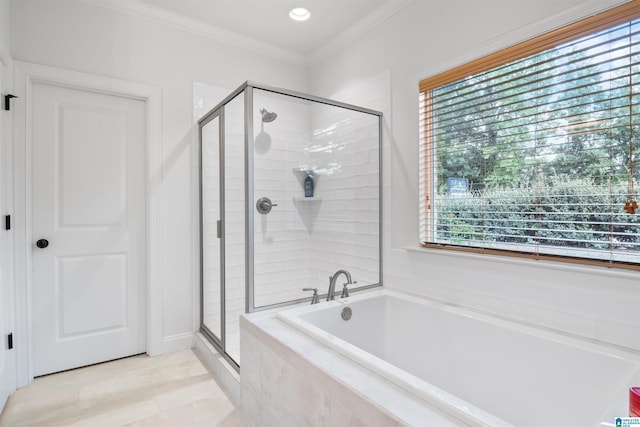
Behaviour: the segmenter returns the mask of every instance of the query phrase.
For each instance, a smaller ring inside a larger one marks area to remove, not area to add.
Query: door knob
[[[40,239],[36,242],[36,246],[39,248],[43,249],[47,247],[48,247],[49,243],[48,240],[44,239]]]

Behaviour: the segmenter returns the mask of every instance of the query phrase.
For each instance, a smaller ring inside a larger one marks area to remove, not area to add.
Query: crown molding
[[[309,55],[305,55],[229,31],[176,13],[138,0],[83,0],[91,3],[133,16],[152,21],[218,41],[226,43],[261,54],[266,55],[289,62],[296,65],[307,66],[318,63],[407,6],[416,0],[387,0],[346,31],[341,33],[326,44]]]
[[[318,63],[370,30],[397,13],[416,0],[387,0],[385,3],[372,11],[348,30],[342,33],[312,53],[309,58],[309,62],[313,64]]]
[[[308,66],[309,62],[307,57],[283,48],[213,26],[191,18],[185,17],[171,11],[136,0],[84,0],[84,1],[102,6],[133,16],[152,21],[218,41],[226,43],[264,55],[270,56],[298,65]]]

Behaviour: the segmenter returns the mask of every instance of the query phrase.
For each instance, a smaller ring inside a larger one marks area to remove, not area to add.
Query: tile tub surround
[[[369,427],[420,426],[435,426],[444,427],[466,425],[431,406],[406,391],[314,340],[277,319],[275,312],[262,312],[242,316],[240,324],[241,330],[241,356],[243,360],[241,379],[241,399],[244,413],[254,424],[266,427],[328,426],[365,426]]]
[[[337,396],[347,401],[354,396],[378,404],[381,411],[408,425],[510,425],[535,426],[546,425],[607,426],[614,417],[626,414],[627,386],[640,380],[638,354],[510,322],[396,292],[374,290],[343,300],[285,310],[275,317],[292,316],[306,322],[303,339],[282,327],[267,314],[262,317],[251,315],[242,319],[243,333],[263,342],[245,344],[252,353],[251,366],[242,368],[277,374],[257,376],[252,370],[241,385],[243,405],[249,416],[268,417],[270,411],[296,411],[305,407],[305,392],[311,393],[312,401],[324,403],[324,409],[318,413],[317,405],[302,410],[300,416],[311,425],[324,425],[327,418],[332,421],[331,400]],[[387,360],[398,360],[399,366],[404,366],[412,360],[419,361],[415,369],[414,376],[362,350],[371,346]],[[399,331],[413,329],[402,324],[402,320],[424,325],[427,335],[412,337]],[[353,307],[354,317],[346,328],[338,314],[345,304]],[[416,417],[417,411],[432,417],[447,413],[443,420],[424,423],[425,416]],[[274,394],[287,396],[285,406],[268,398]],[[408,392],[391,396],[388,392],[399,388]],[[343,340],[350,336],[356,339],[358,347]],[[527,400],[512,390],[526,390]],[[317,327],[336,329],[333,336]],[[315,345],[304,339],[312,336],[318,339]],[[479,404],[477,410],[460,398]],[[377,318],[367,317],[368,306]],[[393,308],[400,308],[402,315],[397,315]],[[390,380],[386,383],[378,375]],[[436,381],[429,385],[427,379]],[[346,357],[359,363],[347,361]]]

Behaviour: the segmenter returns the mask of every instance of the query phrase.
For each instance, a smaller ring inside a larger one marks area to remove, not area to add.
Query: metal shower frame
[[[220,209],[219,232],[221,249],[220,254],[221,338],[217,338],[203,325],[204,309],[203,251],[204,239],[202,232],[200,234],[200,330],[221,352],[225,358],[238,370],[240,366],[225,352],[226,344],[225,269],[225,199],[224,194],[225,184],[224,177],[225,167],[224,158],[225,106],[231,101],[244,92],[244,133],[245,247],[245,314],[299,303],[312,299],[308,297],[255,308],[254,289],[254,169],[253,90],[259,89],[264,91],[372,115],[378,117],[379,211],[379,258],[378,283],[359,287],[354,292],[375,287],[382,286],[383,268],[383,235],[382,231],[383,217],[382,139],[382,112],[295,91],[249,81],[245,81],[199,120],[199,204],[200,230],[203,230],[202,195],[203,186],[202,167],[202,129],[209,122],[217,117],[219,118],[220,168]]]

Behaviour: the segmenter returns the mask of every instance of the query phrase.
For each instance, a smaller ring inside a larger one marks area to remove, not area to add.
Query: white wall
[[[5,59],[5,60],[9,58],[10,50],[10,0],[0,0],[0,58]]]
[[[384,199],[384,285],[393,287],[508,317],[640,350],[640,275],[636,273],[555,263],[518,260],[482,255],[465,255],[418,249],[418,81],[424,78],[607,8],[620,4],[625,0],[523,0],[456,0],[427,2],[418,0],[311,69],[312,92],[331,99],[387,70],[391,73],[391,117],[386,116],[383,155]]]
[[[8,396],[15,388],[15,350],[7,351],[6,342],[6,335],[13,331],[14,324],[13,313],[13,287],[12,266],[13,258],[11,253],[12,235],[10,231],[5,230],[4,216],[11,212],[11,175],[12,171],[10,143],[10,121],[11,113],[4,111],[4,97],[0,96],[1,103],[0,108],[0,218],[1,222],[0,227],[0,413]],[[10,93],[10,37],[9,30],[10,16],[8,0],[0,0],[0,95]]]
[[[163,153],[162,196],[163,201],[161,259],[162,270],[160,274],[163,299],[163,350],[168,351],[190,346],[198,314],[195,285],[198,277],[197,263],[199,256],[193,230],[197,227],[195,208],[197,167],[192,126],[193,96],[193,82],[197,81],[227,88],[235,88],[245,80],[252,80],[302,91],[307,89],[308,70],[304,67],[264,56],[183,31],[78,0],[12,0],[11,5],[11,52],[14,59],[158,86],[162,91],[162,149]]]

